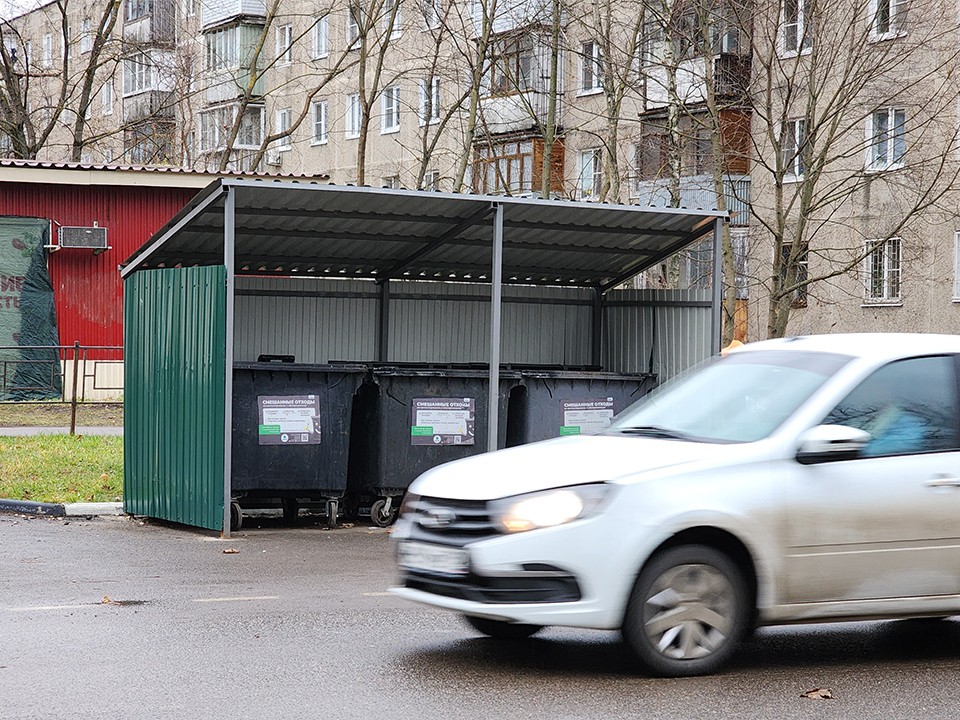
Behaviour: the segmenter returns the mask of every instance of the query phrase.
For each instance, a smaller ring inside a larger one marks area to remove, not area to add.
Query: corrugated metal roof
[[[242,179],[222,179],[211,184],[126,262],[125,275],[142,268],[218,264],[223,262],[224,205],[228,189],[236,194],[236,274],[384,279],[395,278],[488,282],[490,277],[493,209],[498,203],[504,207],[503,283],[597,287],[606,290],[712,232],[713,220],[727,213],[590,203]]]

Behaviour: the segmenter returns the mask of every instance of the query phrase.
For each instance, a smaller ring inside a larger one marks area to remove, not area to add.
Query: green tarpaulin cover
[[[55,312],[53,288],[47,268],[45,245],[49,244],[50,222],[44,219],[17,217],[0,217],[0,401],[60,398],[62,394],[59,351],[49,347],[59,345]]]

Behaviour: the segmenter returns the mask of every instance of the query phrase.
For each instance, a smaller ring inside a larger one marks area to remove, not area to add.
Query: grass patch
[[[58,503],[118,501],[122,499],[123,477],[123,438],[114,436],[39,435],[31,437],[0,437],[0,498]]]
[[[0,427],[69,427],[71,408],[69,404],[53,403],[32,404],[14,403],[0,403]],[[78,405],[76,425],[81,426],[123,426],[123,404],[89,403]]]

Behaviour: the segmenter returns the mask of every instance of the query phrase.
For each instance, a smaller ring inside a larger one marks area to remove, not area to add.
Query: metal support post
[[[234,350],[235,248],[236,189],[232,187],[227,187],[224,209],[224,240],[225,288],[225,372],[224,395],[224,439],[223,518],[222,537],[229,538],[231,531],[232,474],[232,387]]]
[[[488,404],[488,429],[487,452],[497,450],[499,401],[499,376],[501,332],[502,273],[503,251],[503,204],[494,204],[493,241],[491,284],[490,345],[489,383]]]

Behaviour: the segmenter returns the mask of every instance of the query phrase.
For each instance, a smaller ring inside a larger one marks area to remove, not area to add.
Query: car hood
[[[464,500],[487,500],[569,485],[596,482],[626,482],[640,479],[642,474],[657,470],[697,462],[709,456],[724,456],[733,446],[621,435],[595,435],[560,438],[478,455],[441,465],[422,474],[409,488],[413,494]]]

